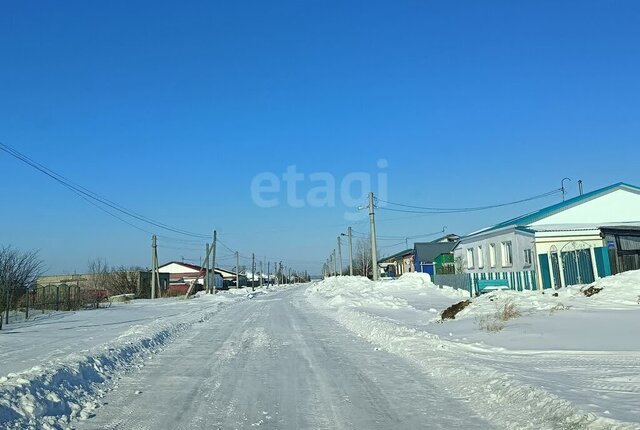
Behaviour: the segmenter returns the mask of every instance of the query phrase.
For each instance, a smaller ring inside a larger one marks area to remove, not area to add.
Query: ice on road
[[[76,424],[77,428],[100,429],[237,429],[261,427],[276,429],[352,429],[487,428],[491,427],[468,409],[465,399],[454,399],[441,387],[436,387],[425,372],[399,357],[376,349],[369,343],[344,329],[334,321],[320,314],[306,302],[300,288],[274,294],[262,295],[250,301],[228,307],[203,324],[199,324],[159,354],[148,360],[144,368],[129,374],[116,382],[116,387],[102,399],[103,406],[96,410],[93,418]]]

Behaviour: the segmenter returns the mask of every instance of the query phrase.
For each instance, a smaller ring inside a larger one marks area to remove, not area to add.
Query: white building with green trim
[[[640,188],[624,183],[617,183],[520,217],[505,221],[463,237],[455,253],[455,258],[463,263],[466,270],[475,281],[487,279],[506,279],[511,289],[536,289],[540,284],[545,288],[558,288],[562,286],[590,283],[597,279],[611,274],[608,247],[599,228],[608,226],[633,225],[640,226]]]

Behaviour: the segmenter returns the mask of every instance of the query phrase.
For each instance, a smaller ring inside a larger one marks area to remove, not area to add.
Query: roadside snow
[[[0,428],[60,428],[74,419],[88,419],[96,407],[95,401],[116,386],[120,376],[133,369],[141,368],[178,335],[194,325],[205,321],[226,305],[244,299],[243,295],[235,293],[200,296],[192,300],[168,299],[136,301],[128,304],[119,304],[107,309],[88,311],[49,314],[25,323],[12,325],[0,333],[0,420]]]
[[[440,315],[444,309],[467,298],[464,293],[447,287],[439,288],[422,275],[414,274],[392,281],[374,283],[364,278],[343,277],[327,279],[307,288],[307,300],[351,330],[386,350],[407,358],[430,370],[453,393],[470,399],[477,412],[502,428],[640,428],[640,341],[636,333],[640,324],[640,272],[631,272],[598,281],[595,286],[604,290],[588,298],[582,292],[587,286],[560,290],[557,296],[532,292],[496,292],[478,297],[452,321],[441,322]],[[492,321],[505,304],[511,304],[521,316],[500,323],[500,331],[487,331],[480,328],[483,321]]]

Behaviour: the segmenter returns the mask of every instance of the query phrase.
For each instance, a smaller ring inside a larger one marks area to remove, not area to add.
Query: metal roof
[[[389,260],[404,256],[413,254],[414,250],[415,249],[408,249],[403,251],[402,251],[387,257],[385,257],[379,260],[378,263],[383,263],[388,261]]]
[[[527,226],[539,220],[572,207],[576,206],[590,200],[620,189],[625,189],[633,192],[640,193],[640,187],[635,186],[622,182],[621,182],[578,196],[557,204],[552,205],[537,211],[504,221],[493,226],[472,233],[465,237],[470,237],[491,231],[513,226]]]
[[[414,245],[414,249],[416,257],[416,261],[428,263],[434,262],[440,255],[445,254],[451,253],[458,246],[459,242],[443,242],[437,243],[429,242],[427,243],[417,243]]]

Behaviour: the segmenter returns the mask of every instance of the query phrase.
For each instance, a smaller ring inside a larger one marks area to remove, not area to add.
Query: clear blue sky
[[[640,3],[636,1],[597,2],[591,1],[455,1],[350,2],[338,1],[173,2],[159,1],[6,1],[0,7],[0,140],[80,184],[142,214],[185,229],[207,233],[217,228],[224,243],[248,256],[251,252],[316,272],[335,245],[335,237],[348,225],[343,204],[332,208],[290,207],[280,192],[281,204],[273,209],[256,207],[250,192],[251,179],[265,171],[281,176],[291,164],[303,173],[330,172],[339,182],[351,172],[379,173],[378,160],[387,160],[388,200],[422,206],[475,206],[514,200],[559,188],[562,177],[570,177],[569,192],[575,195],[577,179],[582,179],[587,191],[619,181],[640,184],[638,153],[640,126]],[[40,250],[50,272],[84,271],[89,258],[104,257],[113,265],[149,265],[149,235],[107,216],[38,172],[0,152],[0,244]],[[558,201],[557,197],[475,214],[416,216],[380,212],[379,235],[418,235],[442,229],[461,234]],[[202,247],[162,241],[159,260],[200,259]],[[382,241],[383,254],[398,251],[404,246]],[[299,185],[301,196],[314,185],[307,180]],[[366,223],[354,227],[366,232]]]

